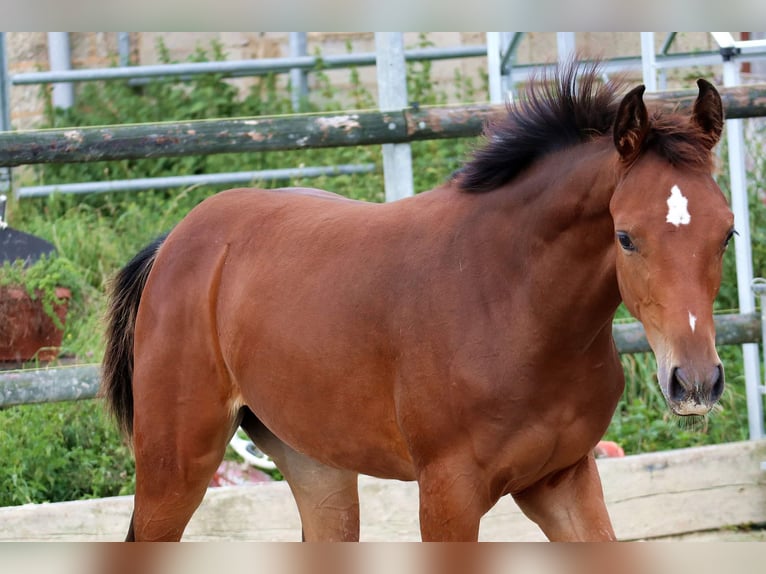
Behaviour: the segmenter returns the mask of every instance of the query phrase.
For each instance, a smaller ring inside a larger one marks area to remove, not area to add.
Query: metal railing
[[[60,367],[0,372],[0,408],[26,404],[92,399],[97,396],[100,379],[100,365],[93,364]],[[766,322],[761,314],[745,314],[715,315],[716,345],[735,345],[766,340],[764,330]],[[613,333],[618,351],[622,354],[631,354],[649,352],[650,348],[642,325],[637,322],[614,324]],[[761,296],[766,298],[766,281],[759,285]]]
[[[8,74],[6,63],[0,62],[0,86],[6,89],[13,86],[113,80],[187,79],[197,75],[216,74],[226,77],[247,77],[278,73],[369,66],[375,66],[376,52],[321,56],[302,56],[152,65],[126,66],[102,68],[61,70]],[[369,163],[361,166],[315,167],[293,170],[265,170],[261,171],[213,174],[203,177],[180,176],[175,180],[167,177],[23,187],[14,190],[17,198],[35,197],[52,193],[97,193],[115,191],[130,191],[165,188],[181,185],[216,182],[227,183],[245,183],[295,177],[314,177],[347,173],[365,173],[371,171]],[[486,45],[436,48],[421,48],[405,50],[404,56],[407,61],[429,61],[486,56]],[[9,117],[9,101],[0,92],[0,106],[5,117]],[[0,169],[0,179],[6,179],[5,188],[10,188],[11,172],[7,169]],[[0,52],[4,49],[4,33],[0,32]],[[10,123],[7,119],[0,127],[0,131],[9,129]],[[305,48],[305,32],[290,35],[303,35]]]

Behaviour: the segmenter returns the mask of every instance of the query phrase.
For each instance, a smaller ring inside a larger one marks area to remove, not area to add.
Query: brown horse
[[[722,102],[715,88],[703,79],[691,114],[647,112],[641,85],[620,98],[615,84],[601,85],[597,66],[571,64],[559,69],[486,129],[486,144],[444,186],[387,205],[351,201],[323,191],[236,189],[220,193],[201,203],[167,236],[144,250],[118,274],[113,288],[103,390],[124,431],[132,438],[136,461],[135,505],[128,540],[179,540],[238,425],[275,461],[293,490],[306,540],[356,540],[359,533],[357,474],[419,482],[420,530],[424,540],[477,540],[481,517],[507,493],[551,540],[606,540],[614,537],[592,451],[609,424],[625,382],[612,335],[612,318],[621,300],[644,325],[658,363],[658,381],[672,411],[681,415],[706,413],[723,392],[723,370],[714,345],[713,302],[720,284],[723,252],[733,232],[733,217],[712,175],[712,153],[723,128]]]

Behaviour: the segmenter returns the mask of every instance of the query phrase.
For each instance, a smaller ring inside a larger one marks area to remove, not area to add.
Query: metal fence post
[[[299,68],[290,69],[289,77],[290,75],[291,90],[292,108],[295,113],[300,112],[303,104],[308,96],[307,70]],[[289,32],[289,45],[290,57],[294,58],[307,56],[307,32]]]
[[[657,78],[656,57],[654,37],[654,32],[640,32],[641,41],[642,61],[643,81],[648,92],[656,92],[658,85]]]
[[[0,32],[0,132],[2,132],[10,130],[10,118],[9,83],[8,66],[6,48],[6,32]],[[4,167],[0,167],[0,196],[9,193],[11,189],[12,179],[12,175],[11,168]]]
[[[576,55],[576,36],[574,32],[556,32],[557,44],[557,48],[558,60],[560,63],[569,61],[571,59]]]
[[[487,48],[487,58],[489,89],[489,99],[491,103],[496,104],[503,103],[504,99],[502,76],[501,53],[502,48],[501,41],[502,37],[500,32],[486,32]]]
[[[130,64],[130,53],[131,49],[130,36],[130,32],[118,32],[118,45],[119,63],[120,67],[128,67]]]
[[[732,209],[735,217],[735,225],[739,234],[735,239],[735,251],[739,305],[741,314],[755,312],[755,300],[751,287],[753,276],[752,251],[745,160],[745,151],[743,119],[727,119],[726,124]],[[750,440],[761,439],[764,435],[764,430],[759,349],[756,343],[742,345],[748,410]],[[740,85],[739,62],[730,57],[725,58],[723,64],[723,74],[724,86],[731,87]]]
[[[404,53],[403,33],[393,32],[375,32],[379,109],[383,111],[400,110],[407,107],[406,63]],[[414,195],[411,149],[410,143],[382,144],[386,202]]]
[[[762,334],[761,342],[766,350],[766,279],[762,278],[755,278],[752,282],[752,288],[754,295],[760,299],[760,314]],[[762,395],[766,393],[766,386],[758,384],[756,397],[757,404],[753,409],[753,416],[760,416],[759,423],[753,424],[752,421],[750,425],[751,431],[751,439],[756,438],[766,438],[766,434],[764,431],[764,425],[762,405]],[[764,368],[766,372],[766,352],[764,352]],[[766,471],[766,462],[764,462],[761,467]],[[757,436],[752,436],[753,431],[761,434]],[[750,401],[750,396],[748,396],[748,404]]]
[[[52,71],[67,71],[71,69],[71,52],[68,32],[48,32],[48,50],[50,69]],[[53,83],[52,94],[52,100],[54,107],[65,109],[71,108],[74,103],[74,85],[70,82]]]

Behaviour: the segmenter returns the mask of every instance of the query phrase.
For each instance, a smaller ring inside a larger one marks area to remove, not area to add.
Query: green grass
[[[123,445],[112,423],[108,420],[100,403],[92,400],[76,403],[14,407],[0,411],[0,505],[4,506],[47,501],[68,500],[129,494],[134,491],[134,465],[127,447]]]
[[[105,290],[112,275],[155,236],[172,228],[192,207],[221,188],[207,186],[155,191],[113,193],[28,199],[10,206],[9,215],[12,226],[52,241],[61,256],[69,260],[82,281],[78,297],[73,301],[64,339],[64,354],[84,363],[99,362],[104,350],[102,317],[106,306]],[[0,505],[62,500],[133,492],[132,459],[97,400],[78,403],[14,407],[0,413]],[[273,77],[260,78],[249,93],[242,95],[218,76],[210,76],[183,83],[154,82],[142,87],[131,87],[126,82],[88,83],[78,87],[78,105],[67,113],[50,111],[47,127],[286,113],[291,111],[288,91]],[[747,439],[747,414],[740,351],[733,347],[720,350],[727,368],[727,388],[716,411],[704,419],[680,419],[669,414],[656,382],[654,358],[650,355],[623,356],[627,387],[605,438],[619,442],[628,454]],[[26,171],[26,183],[43,184],[123,178],[369,162],[381,165],[379,146],[366,147],[240,154],[83,164],[45,165]],[[412,146],[416,191],[434,187],[459,166],[474,143],[473,139],[416,142]],[[382,202],[384,195],[382,168],[373,173],[281,182],[261,181],[252,183],[259,186],[304,185],[332,190],[356,199]],[[352,90],[341,95],[321,72],[316,74],[312,100],[304,102],[305,111],[367,107],[374,101],[353,69],[348,72]],[[751,173],[755,272],[762,275],[766,268],[764,208],[755,191],[766,179],[762,160]],[[434,89],[428,63],[409,65],[410,99],[425,104],[446,102],[448,97]],[[486,99],[486,77],[468,78],[456,74],[454,83],[459,101]],[[736,309],[733,253],[726,260],[726,278],[716,307],[722,310]],[[208,53],[201,49],[193,58],[199,60],[224,58],[220,48],[214,45]],[[722,187],[727,188],[726,177],[721,178]]]

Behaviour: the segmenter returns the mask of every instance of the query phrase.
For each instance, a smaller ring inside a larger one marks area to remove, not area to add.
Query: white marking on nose
[[[695,332],[696,324],[697,319],[695,315],[690,312],[689,313],[689,322],[691,329],[692,333],[694,333]]]
[[[678,186],[674,185],[671,190],[671,194],[667,200],[668,210],[666,221],[678,227],[680,225],[688,225],[690,222],[690,214],[688,210],[688,200],[681,192]]]

